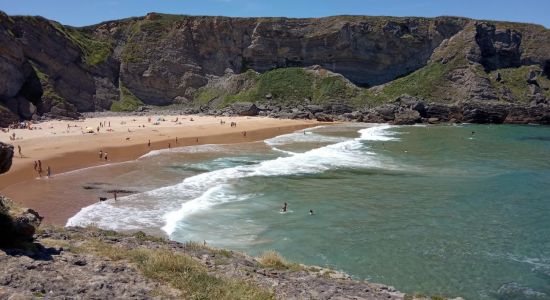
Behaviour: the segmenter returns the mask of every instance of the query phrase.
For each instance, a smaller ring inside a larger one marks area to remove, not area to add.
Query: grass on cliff
[[[66,105],[67,102],[66,99],[61,96],[57,93],[53,87],[51,82],[49,76],[43,72],[37,64],[30,60],[31,65],[33,68],[42,85],[43,91],[42,99],[50,102],[52,106],[61,106]]]
[[[268,268],[272,268],[282,270],[290,270],[297,271],[302,269],[302,266],[296,263],[289,262],[284,258],[277,252],[272,250],[269,250],[262,253],[257,259],[261,267]]]
[[[112,47],[110,43],[106,41],[102,41],[95,38],[84,32],[80,29],[64,26],[54,21],[50,21],[50,24],[73,43],[81,49],[84,55],[84,62],[90,66],[95,66],[106,61],[112,51]]]
[[[540,74],[543,70],[538,66],[534,65],[532,66],[523,66],[516,68],[508,68],[495,70],[488,74],[491,81],[491,84],[498,94],[499,98],[504,98],[502,91],[504,89],[510,92],[515,100],[519,102],[526,103],[530,101],[529,92],[529,84],[527,81],[527,77],[530,72],[534,71]],[[550,97],[550,79],[541,75],[537,77],[537,81],[543,93],[546,97]],[[502,78],[501,82],[496,82],[497,73],[500,73]]]
[[[392,100],[404,94],[421,97],[427,99],[431,99],[440,94],[446,85],[447,78],[447,74],[457,67],[456,63],[450,63],[445,64],[438,62],[434,62],[404,77],[399,78],[384,85],[380,91],[375,91],[369,90],[365,95],[370,105],[375,106]]]
[[[70,250],[79,253],[93,253],[104,256],[116,261],[126,260],[134,264],[146,277],[166,283],[181,291],[183,298],[190,299],[274,299],[273,293],[250,283],[245,281],[231,278],[220,278],[209,274],[207,268],[187,255],[166,250],[141,248],[129,249],[111,245],[97,240],[91,240]]]
[[[144,103],[131,92],[128,88],[121,84],[120,85],[120,95],[121,101],[113,102],[110,109],[112,111],[118,112],[129,111],[134,111],[139,107],[144,105]]]
[[[215,88],[202,88],[198,90],[195,96],[195,101],[196,105],[205,105],[216,99],[221,99],[218,103],[217,107],[224,107],[236,102],[265,102],[268,94],[272,96],[273,102],[288,106],[302,104],[305,98],[310,99],[312,104],[325,104],[333,100],[337,100],[341,102],[347,102],[353,106],[357,106],[357,98],[360,94],[361,89],[357,87],[351,86],[340,76],[329,75],[325,74],[318,76],[302,68],[295,68],[282,68],[271,70],[259,75],[255,75],[247,79],[253,81],[251,87],[234,94]]]

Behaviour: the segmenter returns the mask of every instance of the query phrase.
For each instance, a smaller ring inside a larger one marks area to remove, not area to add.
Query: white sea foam
[[[345,141],[349,139],[349,138],[334,136],[329,136],[320,134],[310,131],[306,131],[305,133],[300,131],[288,134],[281,135],[264,141],[268,146],[275,146],[286,145],[299,142],[304,143],[336,143]]]
[[[272,146],[271,149],[277,152],[283,153],[289,155],[294,155],[298,153],[294,152],[293,152],[280,149],[276,147]]]
[[[67,222],[67,226],[79,226],[93,223],[99,227],[113,229],[136,229],[140,227],[161,227],[170,236],[177,228],[178,224],[188,216],[197,212],[209,209],[214,206],[222,203],[246,200],[248,196],[236,195],[231,192],[231,184],[241,178],[278,176],[319,173],[329,170],[340,168],[396,168],[393,166],[383,165],[374,153],[366,151],[364,141],[388,141],[398,139],[392,136],[389,125],[384,125],[366,128],[359,130],[360,138],[350,139],[302,153],[290,153],[286,156],[249,165],[242,165],[213,171],[186,178],[179,184],[125,197],[116,202],[112,201],[103,202],[83,209]],[[302,132],[299,137],[305,137]]]
[[[359,139],[370,141],[388,141],[399,140],[399,138],[395,137],[398,133],[387,130],[393,127],[390,125],[384,124],[379,126],[371,127],[359,130],[359,133],[361,133],[361,138]]]
[[[190,146],[180,147],[168,149],[153,150],[141,156],[140,158],[143,158],[157,156],[162,154],[171,153],[197,153],[214,152],[218,152],[225,151],[226,149],[223,144],[201,144],[203,145]]]

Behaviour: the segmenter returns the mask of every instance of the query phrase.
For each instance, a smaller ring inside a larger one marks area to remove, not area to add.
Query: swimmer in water
[[[314,215],[314,213],[312,209],[310,209],[309,212],[310,215]]]
[[[287,212],[288,208],[288,206],[286,202],[284,202],[284,205],[282,209],[280,210],[283,212]]]

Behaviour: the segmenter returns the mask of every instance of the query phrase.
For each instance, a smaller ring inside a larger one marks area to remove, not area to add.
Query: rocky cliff
[[[278,106],[282,109],[296,108],[300,105],[347,105],[362,113],[407,94],[421,99],[424,103],[439,103],[461,106],[472,101],[491,102],[521,107],[540,106],[537,111],[547,115],[550,95],[550,30],[537,25],[474,20],[454,17],[410,18],[343,16],[314,19],[203,17],[169,15],[152,13],[147,16],[107,22],[82,28],[73,28],[39,17],[8,16],[0,13],[0,112],[2,120],[37,118],[42,115],[74,117],[80,112],[107,110],[132,110],[143,105],[162,105],[177,104],[191,108],[221,109],[235,102],[245,101]]]

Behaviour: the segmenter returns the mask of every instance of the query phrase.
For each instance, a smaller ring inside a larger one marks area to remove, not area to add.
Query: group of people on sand
[[[286,213],[288,210],[288,206],[287,202],[284,202],[284,204],[280,211],[284,213]],[[309,213],[310,215],[314,215],[314,211],[311,209],[310,208]]]
[[[10,129],[27,129],[31,130],[33,129],[32,124],[32,122],[28,121],[25,121],[21,122],[17,122],[10,124],[6,129],[2,128],[2,132],[9,132]]]
[[[108,154],[107,152],[103,152],[100,148],[99,153],[99,160],[103,160],[108,161]]]
[[[36,160],[38,161],[34,161],[34,169],[36,173],[37,171],[38,176],[40,177],[44,176],[43,175],[42,163],[41,160]],[[51,176],[51,170],[50,166],[47,166],[46,173],[46,175],[49,179]]]
[[[99,127],[104,128],[102,127],[107,127],[107,123],[109,128],[110,127],[111,127],[110,121],[106,122],[108,121],[104,121],[99,123]]]

